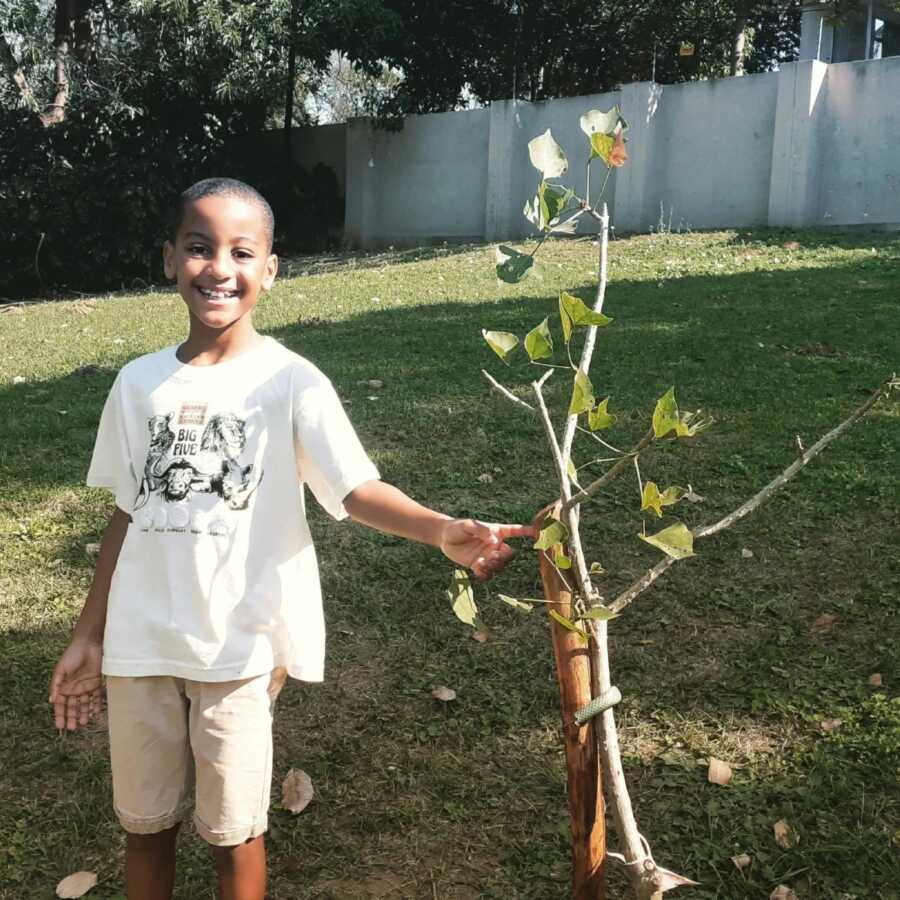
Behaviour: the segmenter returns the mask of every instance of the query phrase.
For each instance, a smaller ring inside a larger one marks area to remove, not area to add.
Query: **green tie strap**
[[[594,698],[589,704],[576,711],[574,718],[577,725],[582,726],[594,717],[619,703],[622,699],[621,693],[617,687],[613,686],[598,697]]]

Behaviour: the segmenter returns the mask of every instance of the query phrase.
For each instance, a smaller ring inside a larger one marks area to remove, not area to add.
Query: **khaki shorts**
[[[166,676],[107,677],[108,713],[115,813],[126,832],[149,835],[175,826],[194,807],[193,821],[199,834],[212,845],[233,847],[266,831],[272,771],[272,716],[275,700],[286,678],[286,671],[280,668],[262,676],[234,681],[207,683]]]

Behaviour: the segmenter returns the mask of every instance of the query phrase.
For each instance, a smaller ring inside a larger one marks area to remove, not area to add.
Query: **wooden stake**
[[[592,700],[589,650],[587,643],[578,635],[564,628],[551,618],[551,632],[559,686],[567,772],[567,784],[572,836],[573,880],[573,897],[577,900],[605,900],[606,833],[599,758],[593,722],[578,727],[574,720],[575,712]],[[574,616],[571,593],[544,552],[539,551],[540,569],[548,611],[552,609],[571,620]],[[538,529],[548,511],[544,509],[533,521]]]

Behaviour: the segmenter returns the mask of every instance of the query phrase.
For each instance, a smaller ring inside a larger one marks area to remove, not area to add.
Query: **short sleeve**
[[[342,501],[357,487],[367,481],[378,479],[380,474],[363,447],[331,383],[324,378],[301,389],[294,396],[293,426],[300,477],[308,485],[316,499],[325,510],[336,519],[346,518],[348,514]]]
[[[138,479],[135,474],[125,423],[121,373],[116,379],[107,398],[102,412],[86,482],[89,486],[109,489],[114,494],[116,505],[126,513],[131,514],[139,487]]]

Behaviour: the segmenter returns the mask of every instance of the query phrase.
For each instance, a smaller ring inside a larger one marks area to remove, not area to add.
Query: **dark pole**
[[[286,159],[289,167],[292,161],[291,133],[294,107],[294,94],[296,75],[296,36],[299,14],[300,0],[292,0],[288,34],[288,70],[285,103],[284,136]]]

